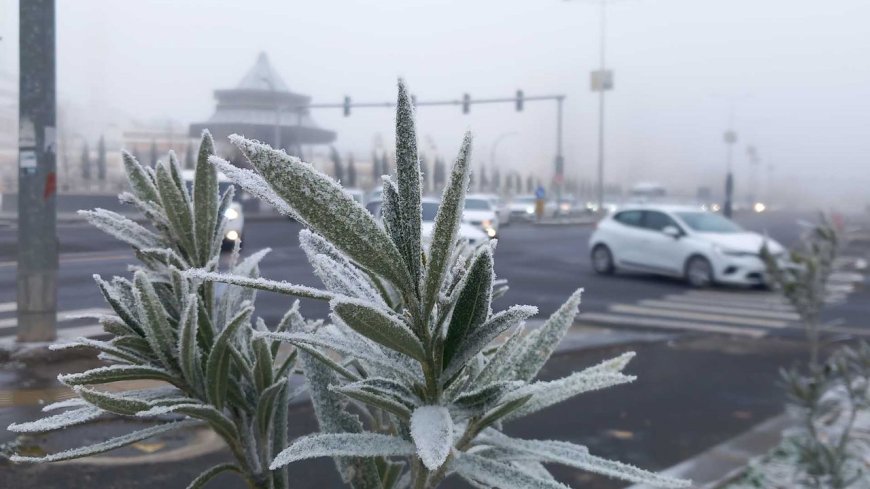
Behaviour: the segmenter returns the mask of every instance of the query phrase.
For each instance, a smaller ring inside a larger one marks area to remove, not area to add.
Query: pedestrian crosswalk
[[[74,309],[58,311],[57,316],[57,323],[59,335],[65,337],[94,336],[103,332],[102,327],[96,323],[92,316],[110,313],[107,308],[88,308]],[[15,302],[1,302],[0,307],[0,344],[14,342],[17,334],[18,321],[16,316],[17,306]]]
[[[666,331],[695,332],[756,337],[761,337],[776,331],[787,331],[801,328],[800,317],[791,305],[778,293],[753,290],[709,290],[692,290],[639,300],[632,303],[610,303],[605,310],[584,312],[577,317],[580,322],[612,327],[654,329]],[[834,276],[828,285],[830,304],[843,302],[854,289],[856,277],[848,275]],[[853,328],[834,327],[833,330],[853,334],[870,335],[870,328],[864,330]]]

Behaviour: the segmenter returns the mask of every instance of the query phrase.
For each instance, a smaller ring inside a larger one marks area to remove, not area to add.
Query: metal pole
[[[598,209],[604,209],[604,125],[605,103],[605,91],[603,85],[599,91],[599,120],[598,155],[597,193]],[[605,69],[606,15],[606,0],[600,0],[601,9],[600,42],[600,72],[603,79]]]
[[[555,163],[557,180],[556,191],[557,203],[561,201],[562,188],[564,184],[564,168],[563,145],[563,98],[559,97],[557,100],[557,126],[556,149],[556,156]]]
[[[723,208],[723,214],[729,218],[732,216],[733,202],[733,180],[732,161],[733,145],[734,143],[729,141],[727,144],[727,170],[725,190],[725,200]]]
[[[56,150],[55,47],[55,0],[28,0],[19,4],[20,37],[19,134],[18,258],[17,277],[17,341],[53,341],[56,336],[58,250],[56,230]]]
[[[517,135],[517,132],[513,131],[512,132],[508,132],[500,134],[493,143],[491,148],[491,152],[490,156],[491,164],[495,169],[496,165],[496,151],[500,143],[505,139],[509,137]]]

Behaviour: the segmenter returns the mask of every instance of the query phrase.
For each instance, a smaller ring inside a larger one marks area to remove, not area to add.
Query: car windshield
[[[422,202],[422,221],[434,221],[436,216],[439,204],[436,202]]]
[[[742,228],[730,220],[720,215],[707,212],[702,212],[677,212],[676,215],[691,229],[698,232],[723,233],[734,233],[741,232]]]
[[[486,199],[478,199],[472,198],[470,199],[466,199],[465,206],[466,210],[490,210],[491,206],[490,201]]]

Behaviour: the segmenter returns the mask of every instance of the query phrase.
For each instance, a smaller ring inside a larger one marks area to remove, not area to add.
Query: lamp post
[[[496,161],[497,149],[500,143],[504,140],[510,137],[516,136],[518,133],[515,131],[501,133],[494,141],[491,146],[490,159],[492,167],[496,169]]]

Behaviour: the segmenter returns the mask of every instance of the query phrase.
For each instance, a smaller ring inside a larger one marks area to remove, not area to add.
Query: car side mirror
[[[668,225],[662,229],[662,233],[675,239],[679,239],[682,235],[681,231],[676,227],[672,225]]]

